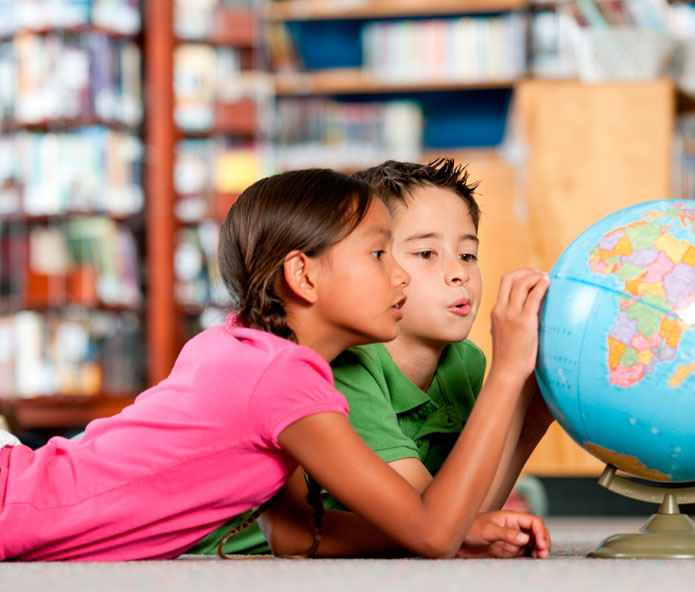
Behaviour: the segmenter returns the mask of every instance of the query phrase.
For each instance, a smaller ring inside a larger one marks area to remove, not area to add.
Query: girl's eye
[[[464,253],[459,255],[459,259],[467,263],[472,263],[476,261],[477,261],[477,256],[471,253]]]
[[[416,253],[416,256],[422,259],[426,260],[431,259],[434,253],[431,251],[424,251]]]
[[[375,259],[380,260],[384,254],[386,252],[383,250],[374,250],[376,251],[372,251],[371,254]]]

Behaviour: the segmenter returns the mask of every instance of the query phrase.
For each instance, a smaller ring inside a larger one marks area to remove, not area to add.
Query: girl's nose
[[[392,259],[394,267],[392,274],[394,286],[405,287],[409,284],[410,280],[410,276],[406,270],[394,259]]]

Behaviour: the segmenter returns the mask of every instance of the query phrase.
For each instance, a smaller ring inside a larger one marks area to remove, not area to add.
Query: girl
[[[372,198],[368,184],[325,169],[287,173],[259,181],[244,192],[229,213],[222,228],[219,254],[222,278],[235,300],[234,312],[222,326],[201,333],[185,345],[169,377],[139,396],[135,403],[116,416],[91,422],[80,441],[55,438],[35,452],[21,445],[0,448],[0,559],[49,560],[115,560],[175,557],[230,517],[266,502],[282,487],[299,463],[330,492],[405,549],[430,557],[453,556],[467,537],[485,536],[474,520],[497,464],[513,409],[535,361],[538,308],[548,283],[545,274],[524,271],[504,279],[493,323],[496,363],[486,384],[500,387],[482,394],[461,440],[431,485],[421,495],[366,447],[349,424],[345,399],[334,389],[328,362],[348,346],[395,338],[409,276],[390,257],[391,221],[385,205]],[[537,550],[548,548],[544,530],[538,522],[508,530],[529,538],[520,528],[531,529]]]

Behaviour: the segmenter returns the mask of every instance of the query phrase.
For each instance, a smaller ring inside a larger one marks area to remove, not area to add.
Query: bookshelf
[[[141,170],[144,153],[140,127],[143,119],[139,3],[130,0],[57,3],[20,0],[0,5],[0,411],[18,431],[49,426],[55,430],[82,426],[87,408],[91,417],[115,412],[130,402],[144,385],[142,242],[145,204]]]
[[[222,0],[197,5],[181,1],[174,2],[172,18],[173,36],[173,120],[174,130],[173,179],[173,283],[173,303],[178,321],[172,329],[171,342],[179,346],[194,334],[223,320],[227,301],[217,271],[216,247],[220,223],[239,193],[255,180],[272,172],[266,139],[274,108],[274,87],[268,73],[264,45],[261,3],[254,0]],[[168,358],[168,367],[157,373],[160,378],[167,374],[173,358]]]

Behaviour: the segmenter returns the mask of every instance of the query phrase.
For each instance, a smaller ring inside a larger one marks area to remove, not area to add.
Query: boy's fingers
[[[513,286],[517,280],[527,275],[534,273],[534,270],[528,269],[519,269],[507,273],[501,278],[498,290],[498,302],[505,303],[509,301],[509,296]]]
[[[533,307],[539,308],[543,296],[547,287],[547,274],[540,272],[534,272],[517,280],[512,287],[509,299],[509,304],[512,309],[516,311],[528,310],[530,304],[530,312],[533,312]]]
[[[541,303],[549,286],[550,280],[548,274],[543,273],[541,278],[539,280],[530,290],[524,304],[525,311],[535,314],[539,312]]]

